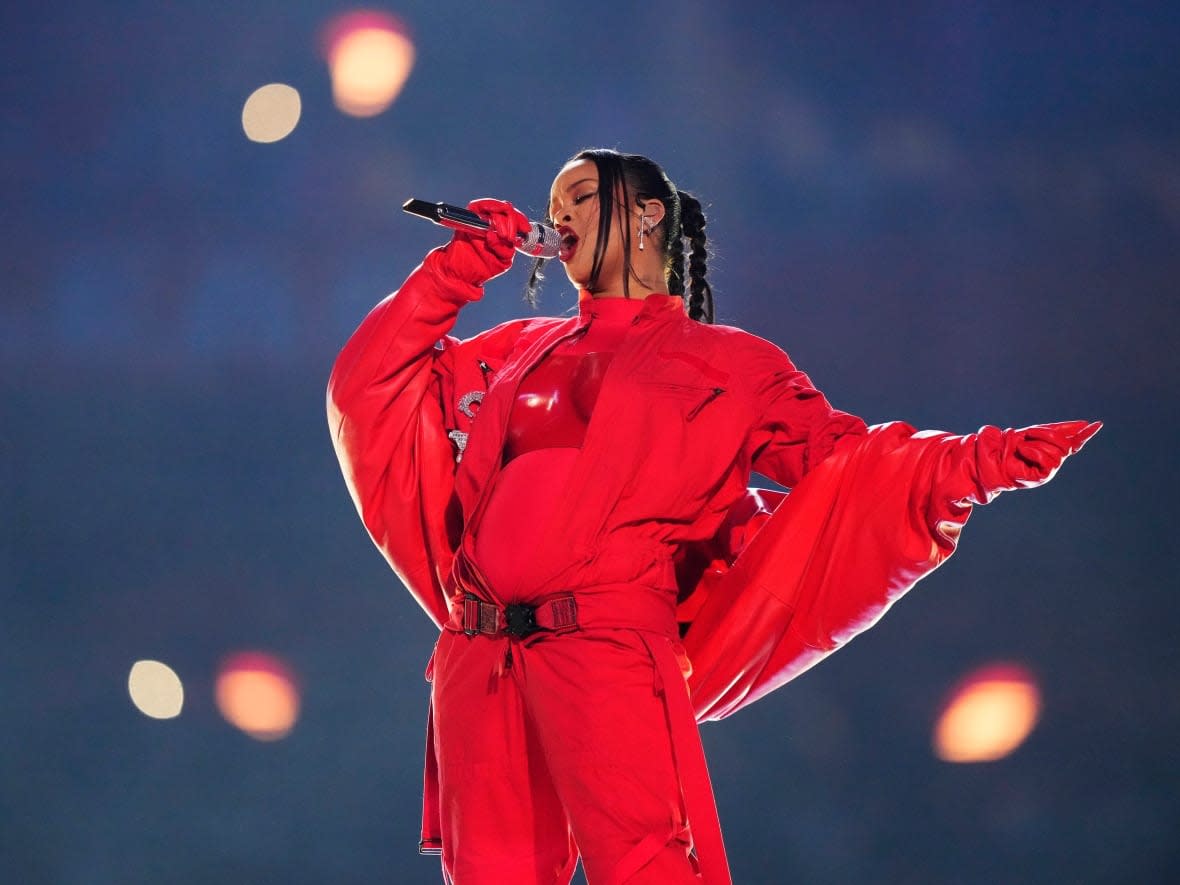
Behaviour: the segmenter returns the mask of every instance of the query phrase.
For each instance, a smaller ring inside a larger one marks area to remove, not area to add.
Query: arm
[[[1065,458],[1079,450],[1101,425],[1078,421],[1003,431],[991,427],[967,436],[921,431],[899,422],[874,426],[853,444],[842,445],[799,484],[749,540],[729,571],[704,574],[708,592],[684,639],[694,667],[690,685],[699,720],[726,716],[797,676],[877,622],[895,601],[952,555],[974,503],[984,503],[1003,490],[1031,487],[1050,480]]]
[[[787,487],[794,488],[805,474],[830,455],[841,438],[864,436],[866,423],[858,417],[833,408],[805,374],[796,368],[784,351],[767,342],[755,338],[757,346],[751,349],[742,369],[751,380],[752,407],[759,418],[747,439],[747,450],[751,457],[752,469]]]
[[[447,616],[442,580],[451,567],[453,525],[447,526],[456,463],[444,423],[444,403],[449,395],[457,340],[448,336],[462,306],[483,296],[483,284],[511,265],[515,230],[527,229],[527,218],[506,204],[479,200],[470,207],[494,222],[488,235],[457,232],[449,245],[432,251],[397,292],[385,299],[367,316],[336,359],[326,394],[329,427],[349,492],[370,536],[425,611],[439,624]]]
[[[942,500],[951,506],[966,507],[972,504],[987,504],[1002,492],[1039,486],[1051,480],[1066,458],[1076,453],[1102,426],[1102,422],[1068,421],[1011,429],[1001,429],[987,424],[974,434],[959,436],[928,431],[916,434],[917,438],[937,438],[945,448],[934,483]]]
[[[794,488],[768,518],[765,506],[754,513],[755,531],[741,534],[741,546],[729,569],[704,572],[705,594],[684,639],[694,670],[689,683],[699,719],[724,717],[790,680],[877,622],[897,599],[952,554],[973,504],[990,502],[1001,491],[1038,486],[1052,478],[1065,458],[1078,451],[1102,425],[1078,421],[1009,430],[987,427],[967,436],[920,431],[898,421],[864,430],[844,423],[851,417],[832,411],[804,377],[783,366],[762,389],[778,391],[752,436],[755,468]]]
[[[937,441],[936,467],[926,479],[926,523],[934,530],[947,518],[957,519],[972,504],[989,504],[1000,492],[1039,486],[1052,478],[1066,457],[1075,453],[1102,426],[1100,422],[1073,421],[1002,430],[989,424],[973,434],[956,435],[935,431],[921,431],[914,438]],[[752,376],[754,408],[761,418],[751,433],[747,444],[753,469],[792,489],[805,474],[828,457],[842,440],[863,438],[867,430],[863,420],[834,408],[779,348],[756,338],[761,346],[751,351],[748,370]]]

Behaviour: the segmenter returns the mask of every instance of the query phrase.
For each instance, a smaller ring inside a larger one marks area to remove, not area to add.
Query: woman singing
[[[559,258],[580,295],[576,317],[516,319],[462,342],[448,335],[460,310],[509,267],[529,220],[507,203],[481,199],[470,207],[492,224],[488,233],[457,232],[365,319],[335,362],[328,389],[329,428],[351,493],[371,537],[441,631],[427,675],[432,679],[422,850],[441,852],[445,879],[461,885],[567,884],[580,854],[591,884],[730,882],[696,721],[723,717],[785,682],[873,623],[897,597],[949,556],[972,507],[1005,490],[1040,485],[1101,426],[1080,421],[959,436],[915,430],[899,421],[873,427],[833,407],[779,347],[737,328],[714,325],[702,206],[645,157],[587,149],[565,164],[552,184],[548,216],[563,238]],[[752,470],[793,489],[789,496],[746,489]]]

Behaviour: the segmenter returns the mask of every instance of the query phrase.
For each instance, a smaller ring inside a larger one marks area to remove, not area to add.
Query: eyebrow
[[[595,181],[597,180],[587,177],[582,179],[575,181],[565,188],[566,192],[570,191],[579,184],[588,181]]]
[[[580,184],[588,181],[595,182],[598,180],[587,177],[586,178],[580,179],[570,184],[564,189],[567,193]],[[553,199],[551,195],[548,205],[552,206]]]

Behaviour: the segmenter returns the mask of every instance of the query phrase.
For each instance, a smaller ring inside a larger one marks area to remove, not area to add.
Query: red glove
[[[953,471],[944,487],[952,500],[985,505],[1003,491],[1035,487],[1050,481],[1065,459],[1079,450],[1103,426],[1102,422],[1068,421],[1006,430],[986,425],[977,433],[959,437],[959,457],[952,459]]]
[[[451,242],[437,251],[442,257],[441,268],[445,273],[470,284],[480,286],[505,272],[511,265],[519,235],[527,235],[531,224],[527,217],[507,202],[490,199],[480,199],[469,203],[467,208],[492,223],[488,231],[455,230]]]

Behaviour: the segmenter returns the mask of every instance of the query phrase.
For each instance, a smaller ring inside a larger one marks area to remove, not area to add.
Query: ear
[[[649,231],[654,230],[661,222],[665,216],[665,208],[663,204],[660,200],[652,198],[647,201],[643,206],[641,210],[643,223]]]

